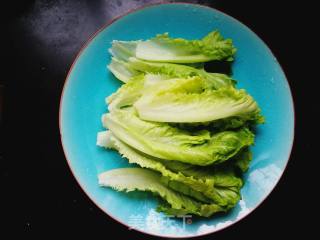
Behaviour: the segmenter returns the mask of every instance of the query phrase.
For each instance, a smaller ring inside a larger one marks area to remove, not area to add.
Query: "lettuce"
[[[114,109],[119,109],[126,106],[130,106],[140,98],[142,94],[142,92],[144,88],[145,76],[143,75],[139,75],[134,77],[133,76],[132,81],[131,81],[126,84],[122,85],[117,91],[108,97],[106,98],[106,102],[108,105],[108,109],[110,112]]]
[[[201,166],[209,165],[214,163],[216,164],[227,160],[238,153],[243,148],[252,145],[254,140],[254,136],[249,129],[245,128],[234,131],[228,131],[213,133],[206,130],[202,130],[194,132],[190,132],[173,127],[166,123],[150,122],[140,119],[132,108],[125,108],[120,110],[114,110],[113,112],[105,114],[102,118],[103,123],[106,128],[110,129],[115,136],[130,146],[149,155],[166,160],[174,160]]]
[[[183,208],[179,208],[179,209],[171,207],[170,205],[165,202],[158,204],[157,211],[166,213],[167,215],[176,216],[180,216],[190,214],[196,215],[204,217],[209,217],[216,213],[221,212],[225,212],[230,209],[228,208],[222,207],[216,204],[205,204],[201,203],[200,205],[197,201],[197,210],[195,211],[190,211],[189,209]]]
[[[190,196],[200,201],[210,203],[214,202],[223,206],[227,206],[232,207],[240,199],[240,189],[242,186],[242,180],[235,175],[234,169],[232,166],[222,167],[201,167],[173,161],[168,162],[149,156],[130,147],[117,138],[109,131],[103,131],[98,136],[98,145],[103,147],[115,149],[124,157],[128,159],[129,163],[137,164],[141,167],[160,172],[162,175],[161,181],[167,186],[186,195]],[[244,160],[245,155],[242,152],[236,159],[240,161]]]
[[[169,188],[161,182],[161,175],[153,171],[145,169],[137,168],[124,168],[120,169],[116,169],[112,170],[99,174],[98,178],[99,180],[99,184],[102,186],[110,187],[118,191],[124,191],[128,192],[137,190],[144,191],[148,191],[153,193],[159,196],[165,200],[168,207],[165,209],[161,204],[158,209],[165,212],[169,211],[178,213],[178,212],[187,214],[194,214],[200,216],[208,217],[217,212],[225,211],[227,209],[213,203],[209,204],[199,202],[185,195],[175,191]]]
[[[167,75],[153,74],[148,73],[144,74],[140,73],[139,74],[130,78],[130,81],[120,87],[117,91],[106,98],[106,102],[108,105],[108,110],[111,111],[114,109],[118,109],[131,106],[140,98],[145,90],[150,87],[157,83],[168,79]]]
[[[186,176],[180,172],[175,172],[170,170],[163,164],[161,160],[145,154],[132,148],[120,140],[116,137],[109,131],[105,131],[98,135],[98,143],[102,143],[99,145],[108,148],[116,149],[122,156],[128,159],[129,163],[134,163],[139,165],[140,167],[147,168],[160,172],[162,176],[166,177],[172,181],[182,182],[188,185],[193,190],[202,192],[209,197],[213,194],[214,181],[213,178],[208,177],[208,178],[197,179],[192,176]]]
[[[142,96],[133,104],[137,110],[140,118],[148,121],[167,122],[176,122],[180,123],[189,122],[206,122],[235,116],[248,118],[248,116],[253,119],[260,118],[260,110],[257,104],[252,97],[243,90],[238,90],[234,88],[221,88],[217,90],[212,89],[210,83],[199,77],[191,77],[187,78],[180,78],[172,79],[159,83],[149,90],[144,92]]]
[[[108,69],[113,73],[116,78],[125,83],[129,82],[133,78],[138,75],[152,73],[150,74],[161,75],[165,81],[165,79],[176,78],[184,78],[192,76],[198,76],[204,79],[209,82],[212,88],[217,89],[224,87],[233,87],[236,81],[224,74],[218,73],[211,73],[207,72],[202,68],[197,68],[190,66],[171,63],[153,62],[144,61],[133,57],[129,57],[126,61],[120,60],[114,57],[113,56],[111,62],[108,66]]]
[[[200,63],[215,60],[221,60],[232,61],[236,50],[232,43],[231,39],[224,39],[218,31],[213,31],[200,40],[187,40],[180,38],[170,38],[168,33],[160,34],[150,40],[144,41],[113,41],[111,49],[108,51],[115,57],[121,60],[126,60],[130,57],[135,57],[139,59],[157,62],[187,63]]]
[[[162,199],[156,210],[172,215],[190,214],[207,217],[219,212],[225,212],[235,206],[241,197],[240,191],[244,183],[242,177],[249,167],[252,157],[250,147],[254,142],[254,124],[265,123],[257,102],[243,89],[237,89],[235,80],[226,74],[207,72],[204,67],[207,61],[232,61],[236,50],[230,39],[224,39],[218,31],[213,31],[200,40],[190,40],[169,37],[168,32],[147,40],[129,41],[113,41],[109,51],[112,56],[110,64],[107,66],[111,73],[124,84],[115,92],[105,99],[109,112],[102,116],[102,124],[108,130],[98,133],[96,145],[115,150],[132,165],[140,168],[116,169],[102,173],[98,176],[100,185],[113,188],[119,191],[147,191],[157,195]]]
[[[218,89],[222,87],[233,86],[235,82],[232,78],[224,74],[218,73],[212,73],[206,72],[203,68],[199,69],[190,66],[171,63],[155,62],[151,62],[145,61],[132,57],[131,56],[125,64],[133,71],[141,71],[139,72],[158,74],[169,76],[171,78],[186,78],[192,76],[198,76],[212,83],[210,84],[214,89]]]
[[[236,50],[232,44],[232,41],[229,39],[224,40],[220,33],[216,31],[213,31],[206,36],[200,40],[187,40],[180,38],[170,38],[168,33],[160,34],[156,36],[156,37],[146,41],[140,41],[137,45],[135,54],[137,58],[150,61],[164,62],[183,63],[188,63],[205,62],[215,60],[225,60],[229,61],[233,60],[233,56]]]
[[[141,41],[119,41],[115,40],[112,42],[112,46],[109,50],[110,54],[116,58],[122,61],[127,61],[130,57],[134,57],[136,52],[137,44]]]
[[[110,111],[124,107],[132,106],[143,95],[147,88],[158,85],[162,86],[164,80],[168,80],[168,75],[152,73],[147,73],[145,74],[139,73],[139,75],[132,77],[130,82],[124,84],[114,93],[105,100],[108,105],[109,112]],[[239,116],[235,116],[219,119],[213,121],[203,122],[192,122],[194,123],[187,122],[183,123],[179,122],[179,126],[183,128],[194,128],[200,126],[205,126],[209,128],[224,130],[238,128],[245,125],[252,125],[261,123],[265,122],[263,118],[260,114],[260,109],[257,107],[256,111],[251,112],[251,114],[240,114]],[[206,83],[207,87],[210,88],[212,87],[210,83]],[[197,81],[191,81],[197,84]],[[188,80],[194,80],[193,78]]]
[[[111,71],[116,78],[125,83],[129,82],[131,79],[132,78],[140,74],[140,72],[131,68],[129,64],[127,62],[123,61],[120,60],[116,58],[112,58],[111,63],[107,66],[110,71]]]

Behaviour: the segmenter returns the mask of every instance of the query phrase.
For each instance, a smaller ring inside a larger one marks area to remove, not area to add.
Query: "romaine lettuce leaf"
[[[121,108],[126,106],[130,106],[140,98],[142,94],[143,88],[144,90],[145,76],[142,74],[132,78],[132,80],[127,83],[122,85],[117,91],[108,97],[106,98],[106,102],[108,105],[108,109],[110,112],[114,109],[116,109]]]
[[[111,111],[114,109],[118,109],[124,107],[132,106],[142,95],[143,91],[161,81],[168,80],[168,75],[152,74],[148,73],[144,74],[140,73],[139,74],[130,78],[130,81],[120,87],[117,91],[106,98],[106,103],[108,106],[108,110]]]
[[[168,78],[185,78],[194,76],[198,76],[206,80],[211,82],[211,88],[218,89],[222,87],[233,86],[236,81],[224,74],[218,73],[211,73],[207,72],[203,69],[198,69],[190,66],[178,64],[171,63],[155,62],[144,61],[133,57],[130,57],[126,63],[126,64],[130,69],[141,72],[159,74],[168,76]]]
[[[224,167],[222,168],[218,166],[212,167],[202,167],[174,161],[165,161],[145,154],[130,147],[117,138],[109,131],[105,131],[98,134],[98,145],[103,147],[115,149],[124,157],[128,159],[129,163],[137,164],[141,167],[146,168],[160,172],[162,175],[161,181],[167,186],[177,191],[203,202],[210,203],[214,202],[222,206],[232,206],[240,199],[240,190],[242,186],[242,180],[236,176],[234,171],[233,166]],[[237,157],[237,160],[241,160],[242,153],[241,156]]]
[[[241,158],[244,155],[237,154],[234,158],[230,159],[225,165],[223,163],[219,165],[202,167],[189,164],[182,163],[174,161],[170,161],[162,162],[167,168],[174,172],[178,172],[183,175],[188,177],[192,177],[198,180],[209,180],[213,181],[214,185],[213,189],[208,193],[199,193],[192,191],[188,190],[189,186],[182,186],[186,183],[180,182],[178,183],[174,181],[169,182],[169,186],[177,191],[185,190],[183,193],[191,196],[199,200],[208,199],[222,206],[227,206],[231,207],[235,205],[240,198],[240,190],[243,184],[242,179],[236,176],[235,169],[235,158],[238,161],[242,161]],[[169,181],[170,179],[166,180]]]
[[[179,208],[179,209],[171,207],[170,205],[165,202],[161,202],[157,207],[157,211],[162,212],[163,212],[168,215],[173,216],[180,216],[190,214],[196,215],[204,217],[209,217],[218,212],[225,212],[231,208],[226,207],[222,207],[216,204],[210,203],[212,204],[199,204],[197,210],[195,211],[189,211],[188,209],[184,208]]]
[[[214,201],[214,192],[212,187],[210,192],[209,196],[207,196],[208,194],[205,193],[198,190],[196,190],[191,186],[193,185],[189,185],[180,181],[173,180],[168,177],[161,176],[161,182],[166,186],[176,191],[193,198],[194,199],[204,203],[214,203],[218,204],[218,203]]]
[[[138,42],[136,46],[136,57],[140,59],[151,61],[161,62],[188,63],[205,62],[215,60],[224,60],[231,61],[236,50],[232,43],[231,39],[224,39],[219,32],[213,31],[200,40],[188,40],[180,38],[170,38],[168,33],[160,34],[150,40]]]
[[[210,82],[213,89],[217,89],[222,87],[233,86],[237,82],[225,74],[217,73],[211,73],[207,72],[202,68],[197,68],[190,66],[178,64],[171,63],[151,62],[145,61],[132,57],[128,58],[128,61],[123,61],[113,57],[110,64],[108,66],[109,70],[121,81],[126,83],[132,78],[143,73],[149,73],[166,76],[165,79],[178,78],[184,78],[194,76],[198,76]]]
[[[148,191],[158,195],[168,203],[168,209],[173,209],[170,211],[182,212],[187,214],[193,214],[201,216],[208,217],[217,212],[225,211],[226,209],[218,205],[213,203],[209,204],[202,203],[195,200],[183,194],[177,192],[171,189],[164,185],[161,181],[161,175],[153,171],[145,169],[137,168],[124,168],[120,169],[116,169],[112,170],[102,173],[98,176],[100,186],[110,187],[118,191],[124,191],[128,192],[137,190],[144,191]],[[169,211],[162,207],[161,206],[158,210],[164,209],[161,211]]]
[[[138,72],[140,71],[135,70],[132,68],[130,66],[127,62],[125,62],[113,57],[110,64],[107,66],[108,68],[113,74],[116,78],[125,83],[129,82],[131,78],[132,78],[142,73]]]
[[[253,144],[254,136],[249,130],[245,128],[234,131],[227,131],[215,133],[211,133],[207,130],[203,130],[190,132],[173,127],[166,123],[162,123],[145,121],[140,119],[132,108],[125,108],[120,110],[118,109],[103,116],[103,124],[106,128],[110,129],[115,136],[128,145],[146,154],[159,158],[167,160],[175,160],[196,165],[200,165],[204,166],[225,161],[237,154],[243,148]]]
[[[100,146],[117,150],[124,157],[128,159],[129,163],[137,164],[141,167],[146,168],[160,172],[162,176],[166,177],[171,181],[182,182],[195,191],[199,191],[208,196],[209,198],[213,193],[214,181],[212,176],[208,175],[208,177],[199,179],[195,178],[192,176],[186,176],[178,171],[174,172],[167,168],[162,162],[163,160],[152,157],[145,154],[132,148],[120,140],[116,137],[109,131],[105,131],[98,134],[98,139],[97,144]]]
[[[127,61],[130,57],[134,57],[136,52],[136,50],[137,44],[141,41],[119,41],[115,40],[112,42],[112,46],[109,50],[110,54],[115,58],[122,61]]]
[[[244,116],[251,119],[259,118],[260,114],[260,110],[257,104],[252,97],[243,90],[238,90],[232,87],[226,88],[221,88],[217,90],[212,90],[208,82],[199,77],[192,77],[188,78],[180,78],[167,80],[159,83],[152,88],[148,89],[148,91],[144,91],[142,96],[133,104],[137,110],[140,118],[149,121],[188,123],[205,122],[237,116],[238,117]]]
[[[174,126],[191,131],[201,130],[202,129],[206,129],[214,132],[215,131],[223,131],[241,128],[241,127],[245,127],[252,128],[254,125],[259,124],[263,124],[264,122],[264,117],[257,112],[256,114],[248,114],[242,115],[226,118],[220,119],[213,121],[206,122],[184,123],[170,123],[170,125]]]
[[[242,171],[240,172],[245,172],[247,171],[252,160],[252,154],[249,148],[245,148],[238,154],[233,158],[233,162],[229,163],[231,164],[235,164],[233,165]]]

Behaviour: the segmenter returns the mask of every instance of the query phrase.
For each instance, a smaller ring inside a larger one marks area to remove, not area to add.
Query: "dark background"
[[[36,235],[43,236],[74,234],[116,238],[140,239],[149,237],[117,223],[96,207],[79,187],[69,169],[63,153],[59,135],[58,120],[59,101],[65,78],[74,58],[81,47],[93,33],[117,15],[122,14],[128,10],[154,1],[95,0],[87,1],[38,1],[12,1],[8,4],[1,6],[1,28],[4,33],[1,37],[2,57],[0,85],[1,157],[1,177],[0,184],[1,217],[0,232],[8,231],[11,235],[21,233],[27,237]],[[310,154],[317,143],[307,138],[301,139],[309,131],[308,127],[313,125],[307,115],[319,113],[319,96],[306,90],[317,89],[312,85],[318,80],[311,76],[318,68],[310,68],[311,58],[307,55],[315,53],[319,45],[316,38],[310,33],[315,30],[309,23],[319,21],[318,16],[311,13],[314,8],[306,1],[288,4],[277,1],[198,1],[187,1],[196,2],[216,8],[238,19],[248,26],[262,38],[273,51],[284,70],[292,89],[296,112],[296,130],[294,148],[286,171],[271,196],[259,207],[245,219],[227,229],[201,239],[218,239],[272,237],[291,234],[307,237],[311,232],[312,221],[303,214],[315,211],[314,206],[319,205],[312,195],[311,183],[316,181],[314,175],[310,174],[303,175],[306,163],[311,169],[317,160]],[[304,109],[309,109],[308,114],[302,113]],[[316,134],[312,132],[307,136]]]

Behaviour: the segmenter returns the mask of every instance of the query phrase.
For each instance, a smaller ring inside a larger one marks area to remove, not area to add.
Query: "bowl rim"
[[[265,42],[252,30],[247,26],[243,23],[235,18],[215,8],[209,6],[203,5],[197,3],[181,2],[159,2],[145,5],[130,9],[124,13],[116,16],[110,20],[106,23],[90,36],[88,40],[83,44],[75,57],[71,65],[64,82],[60,98],[59,107],[59,124],[60,140],[65,158],[72,174],[78,184],[87,197],[102,211],[112,219],[128,228],[144,234],[158,237],[167,238],[175,238],[179,239],[200,237],[218,232],[232,226],[243,219],[248,216],[261,205],[270,195],[274,190],[278,184],[284,173],[288,165],[292,152],[294,143],[296,123],[294,101],[292,92],[290,84],[284,71],[281,65],[278,61],[275,55]],[[276,63],[279,65],[281,73],[282,73],[288,86],[291,106],[293,111],[293,124],[292,139],[290,145],[290,150],[281,173],[274,185],[271,189],[254,208],[250,209],[247,213],[238,218],[231,223],[227,225],[217,229],[205,233],[188,236],[182,236],[162,235],[154,233],[147,232],[136,228],[132,228],[124,222],[118,219],[109,212],[105,210],[98,204],[94,198],[90,196],[90,193],[86,191],[79,179],[77,177],[71,165],[71,162],[68,157],[66,149],[63,142],[62,135],[62,106],[65,93],[66,86],[70,77],[70,75],[73,69],[83,52],[93,40],[97,36],[115,22],[120,19],[130,14],[147,8],[160,6],[161,5],[188,5],[196,7],[208,9],[212,11],[218,12],[220,14],[228,17],[239,24],[254,35],[255,37],[259,39],[272,55],[275,59]]]

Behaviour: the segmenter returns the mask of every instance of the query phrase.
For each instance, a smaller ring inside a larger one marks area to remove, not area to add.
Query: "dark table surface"
[[[129,10],[155,1],[94,0],[90,1],[39,1],[10,1],[9,5],[2,9],[1,23],[6,34],[2,36],[3,58],[7,64],[2,65],[2,76],[0,80],[1,160],[1,226],[1,233],[6,230],[11,234],[22,233],[28,236],[45,234],[52,235],[76,234],[117,238],[124,237],[131,239],[150,238],[115,222],[93,204],[79,187],[71,173],[65,160],[60,141],[58,122],[59,99],[66,75],[78,51],[90,36],[112,18]],[[260,36],[270,47],[283,67],[292,89],[295,102],[297,125],[303,118],[300,110],[304,108],[307,101],[311,101],[318,96],[309,94],[305,91],[305,86],[309,85],[306,73],[301,70],[302,62],[311,61],[304,54],[313,50],[314,42],[308,37],[308,30],[300,19],[305,9],[296,3],[282,4],[277,1],[255,1],[255,3],[244,1],[198,1],[187,1],[196,2],[216,8],[242,21]],[[317,147],[310,141],[303,141],[299,136],[303,134],[303,130],[297,127],[294,148],[287,170],[271,195],[266,201],[245,219],[225,230],[203,238],[203,239],[256,238],[260,236],[271,238],[281,234],[285,236],[289,233],[308,235],[308,231],[303,233],[301,227],[307,219],[301,217],[310,204],[315,204],[307,197],[305,186],[302,187],[300,171],[304,164],[301,159],[307,161],[306,153]],[[319,106],[310,111],[319,111]],[[307,183],[313,180],[306,178]],[[259,235],[253,234],[252,229]]]

